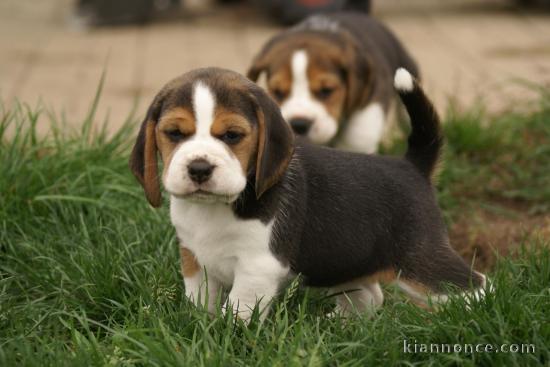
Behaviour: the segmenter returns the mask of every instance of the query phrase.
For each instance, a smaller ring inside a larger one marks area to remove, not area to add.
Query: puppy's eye
[[[229,145],[234,145],[240,142],[242,139],[244,135],[242,133],[235,131],[229,130],[223,134],[218,138]]]
[[[278,88],[276,88],[272,90],[272,93],[276,100],[280,102],[283,101],[286,96],[286,93],[282,90]]]
[[[165,135],[172,141],[174,142],[178,142],[183,140],[188,137],[188,134],[186,134],[177,129],[172,129],[174,130],[168,130],[164,131]]]
[[[323,87],[320,89],[315,93],[318,98],[322,100],[324,100],[330,97],[334,91],[334,88],[327,87]]]

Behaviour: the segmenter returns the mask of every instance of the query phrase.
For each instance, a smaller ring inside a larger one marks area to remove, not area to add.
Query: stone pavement
[[[0,8],[0,96],[6,106],[17,99],[33,106],[40,100],[45,106],[63,115],[68,123],[78,124],[88,111],[103,70],[106,70],[106,81],[96,120],[101,123],[108,114],[110,128],[114,129],[122,123],[136,102],[138,115],[142,116],[154,94],[170,79],[192,68],[208,66],[219,66],[244,72],[251,59],[266,40],[281,28],[264,17],[247,4],[218,7],[193,14],[186,13],[177,19],[140,26],[105,28],[94,30],[79,29],[71,22],[72,0],[1,0]],[[518,81],[527,81],[550,88],[550,14],[521,11],[513,7],[513,0],[374,0],[374,15],[382,19],[400,38],[419,62],[426,86],[440,111],[444,111],[450,98],[462,106],[469,106],[483,99],[491,112],[517,107],[517,101],[533,100],[537,93]],[[45,125],[40,128],[42,132],[48,131]]]

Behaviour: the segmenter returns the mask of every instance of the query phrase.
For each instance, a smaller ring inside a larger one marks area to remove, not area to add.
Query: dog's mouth
[[[180,194],[170,193],[177,198],[186,200],[197,203],[202,203],[206,204],[211,203],[224,203],[229,204],[233,202],[237,199],[238,195],[220,194],[199,189],[190,193]]]

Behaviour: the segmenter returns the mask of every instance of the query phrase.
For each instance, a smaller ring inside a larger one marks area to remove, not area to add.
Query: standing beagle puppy
[[[185,291],[188,298],[212,311],[221,288],[231,289],[225,306],[245,320],[249,319],[256,304],[262,311],[290,277],[301,273],[308,285],[331,288],[337,293],[338,309],[344,313],[371,310],[383,302],[379,280],[397,280],[410,295],[424,299],[429,292],[439,298],[448,283],[465,290],[484,286],[484,276],[474,271],[452,250],[429,178],[440,155],[441,141],[438,119],[430,103],[409,73],[401,68],[396,75],[396,86],[412,120],[412,130],[405,158],[386,157],[346,152],[310,144],[294,136],[276,104],[260,87],[236,73],[218,68],[207,68],[189,72],[167,84],[156,96],[141,127],[130,161],[131,170],[143,186],[148,200],[155,208],[161,205],[160,180],[170,197],[170,216],[180,242]],[[157,152],[164,163],[161,178],[157,172]]]
[[[332,145],[347,150],[368,153],[375,153],[385,130],[388,112],[395,94],[392,87],[393,73],[400,67],[404,67],[418,78],[418,71],[415,63],[401,44],[391,32],[378,21],[364,14],[348,12],[326,15],[316,15],[308,18],[294,27],[272,38],[254,60],[248,72],[248,77],[256,82],[262,72],[266,72],[268,89],[281,107],[282,114],[297,134],[306,136],[315,144]]]

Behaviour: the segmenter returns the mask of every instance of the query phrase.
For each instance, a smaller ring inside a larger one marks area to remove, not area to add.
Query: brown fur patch
[[[157,149],[155,133],[155,127],[154,122],[148,121],[146,126],[144,154],[144,170],[143,185],[146,196],[150,203],[154,207],[160,207],[162,201],[158,176]]]
[[[316,60],[311,60],[308,66],[307,74],[308,74],[309,85],[311,94],[324,105],[330,115],[338,122],[340,122],[346,96],[346,89],[339,76],[334,72],[327,71],[316,62]],[[323,90],[328,88],[333,91],[328,97],[324,98],[321,97]]]
[[[184,247],[180,247],[180,251],[181,271],[184,277],[190,277],[196,274],[200,270],[200,266],[195,257],[192,251]]]
[[[253,157],[256,155],[258,144],[258,133],[257,129],[253,129],[251,125],[243,115],[218,107],[216,110],[214,122],[211,127],[211,134],[215,137],[221,136],[228,131],[233,131],[244,135],[242,138],[237,144],[232,145],[228,145],[228,147],[239,161],[244,173],[248,172],[249,167]]]
[[[176,143],[170,140],[166,134],[166,131],[177,130],[187,135],[193,135],[196,130],[196,123],[192,112],[185,108],[180,107],[176,107],[164,113],[161,118],[157,126],[157,133],[156,133],[158,149],[161,155],[162,160],[164,164],[163,175],[165,175],[171,161],[174,152],[180,143]]]
[[[292,75],[291,71],[290,62],[289,62],[284,65],[271,76],[268,80],[268,90],[273,98],[280,104],[289,96],[292,86]]]
[[[378,282],[387,284],[393,282],[397,280],[406,284],[412,289],[422,295],[426,295],[430,293],[435,293],[430,288],[415,280],[404,278],[397,274],[393,268],[388,268],[390,269],[383,270],[363,278],[363,282],[370,283]]]
[[[383,270],[368,276],[363,279],[367,283],[373,283],[377,282],[386,283],[390,283],[396,280],[397,276],[394,270],[395,269],[390,268],[389,269]]]
[[[187,133],[191,135],[195,132],[195,121],[193,113],[186,108],[180,107],[176,107],[166,112],[164,112],[159,122],[159,127],[167,128],[170,127],[176,127],[180,129],[180,131]]]

